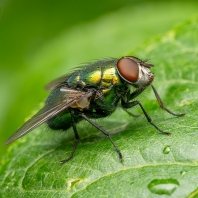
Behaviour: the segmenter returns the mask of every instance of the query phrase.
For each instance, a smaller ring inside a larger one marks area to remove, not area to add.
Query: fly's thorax
[[[113,87],[109,89],[104,89],[100,91],[97,95],[94,100],[95,108],[100,109],[104,111],[112,112],[116,109],[118,101],[120,100],[120,95],[118,95],[115,87]]]
[[[69,87],[76,88],[82,88],[87,86],[91,86],[96,87],[103,89],[110,88],[113,86],[122,86],[123,82],[119,75],[117,71],[116,66],[118,59],[107,59],[105,60],[100,60],[82,68],[82,69],[75,72],[68,78],[67,82],[69,86]]]
[[[126,56],[128,57],[124,57],[118,60],[117,65],[117,70],[122,79],[128,83],[134,86],[134,87],[141,88],[145,87],[151,84],[154,78],[154,76],[152,72],[150,71],[150,67],[154,66],[154,65],[144,62],[137,58],[132,56]]]

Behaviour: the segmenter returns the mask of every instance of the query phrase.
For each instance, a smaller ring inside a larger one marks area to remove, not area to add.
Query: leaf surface
[[[197,105],[198,91],[197,87],[198,83],[197,61],[198,53],[197,43],[198,39],[198,18],[194,18],[173,29],[162,36],[152,39],[140,47],[132,51],[129,55],[134,55],[143,59],[151,59],[150,62],[155,64],[154,70],[155,76],[154,85],[166,106],[174,112],[186,113],[186,117],[174,117],[160,109],[154,96],[150,88],[137,99],[142,103],[155,124],[163,130],[172,132],[172,136],[166,136],[158,133],[154,127],[147,122],[143,115],[137,118],[131,117],[119,109],[110,117],[106,119],[96,121],[112,134],[113,139],[121,151],[125,160],[121,163],[109,140],[86,122],[82,122],[78,126],[81,142],[78,146],[74,158],[67,163],[60,165],[59,161],[67,157],[71,152],[74,138],[71,130],[67,131],[63,133],[59,132],[50,133],[48,129],[44,126],[38,128],[12,145],[9,149],[7,154],[3,159],[3,164],[0,169],[0,191],[3,197],[120,197],[166,197],[170,195],[173,197],[195,197],[198,192],[198,182],[197,178],[198,172],[198,116]],[[130,111],[134,113],[142,113],[137,106]]]

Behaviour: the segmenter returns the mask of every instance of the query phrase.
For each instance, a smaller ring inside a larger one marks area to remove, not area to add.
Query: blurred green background
[[[40,103],[44,101],[48,94],[44,89],[44,85],[55,78],[66,73],[81,63],[107,57],[120,57],[129,53],[131,50],[152,37],[165,32],[174,26],[188,19],[197,13],[198,1],[147,1],[141,0],[137,1],[133,0],[85,1],[75,0],[77,1],[40,1],[36,0],[31,2],[25,1],[11,1],[0,1],[0,97],[0,146],[17,129],[31,113],[39,108]],[[5,152],[7,147],[1,146],[0,152],[0,156]],[[151,57],[145,57],[142,53],[142,60]],[[152,60],[158,57],[154,56]]]

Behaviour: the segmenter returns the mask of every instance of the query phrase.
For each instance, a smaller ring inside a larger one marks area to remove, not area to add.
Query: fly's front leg
[[[131,100],[135,97],[136,97],[145,89],[135,89],[137,90],[132,93],[130,93],[130,90],[127,90],[121,97],[121,101],[124,103],[126,103]],[[133,117],[138,117],[142,115],[140,114],[134,114],[127,110],[129,109],[125,108],[124,107],[122,104],[120,106],[123,110],[124,111],[129,115]]]
[[[72,152],[71,153],[66,159],[60,161],[61,165],[62,164],[70,160],[73,156],[75,152],[80,139],[79,135],[78,134],[76,126],[74,117],[72,113],[70,111],[71,117],[71,121],[75,137],[75,141]]]
[[[123,101],[121,102],[123,103],[121,103],[124,108],[129,108],[133,107],[137,105],[139,105],[142,110],[144,114],[147,119],[148,122],[152,125],[159,131],[164,134],[169,135],[171,135],[171,133],[162,131],[160,128],[155,125],[150,117],[147,113],[143,106],[142,105],[139,101],[134,101],[126,103]]]
[[[151,85],[152,88],[158,102],[160,107],[164,110],[168,112],[170,114],[176,116],[183,116],[186,114],[178,114],[174,113],[165,107],[159,95],[153,85]]]

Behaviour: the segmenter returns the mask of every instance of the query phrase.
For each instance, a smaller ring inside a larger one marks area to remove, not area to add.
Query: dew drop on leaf
[[[155,194],[159,194],[161,195],[163,194],[170,195],[176,190],[179,185],[179,182],[175,179],[154,179],[156,180],[152,180],[148,185],[148,189],[151,190],[149,191]]]
[[[163,150],[164,155],[165,154],[169,154],[171,150],[170,147],[171,146],[165,146]]]

